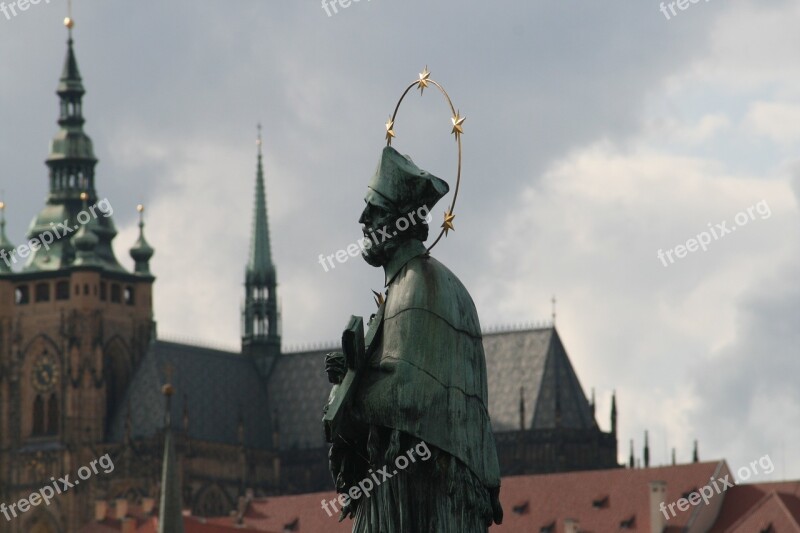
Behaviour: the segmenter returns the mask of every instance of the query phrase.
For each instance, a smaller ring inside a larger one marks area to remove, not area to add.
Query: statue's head
[[[389,145],[383,151],[376,171],[369,184],[365,198],[366,206],[359,219],[364,235],[364,243],[362,255],[366,262],[373,266],[384,266],[402,244],[411,239],[415,239],[424,242],[428,235],[428,227],[426,219],[431,209],[449,190],[448,184],[443,180],[417,167],[409,157],[402,155]]]

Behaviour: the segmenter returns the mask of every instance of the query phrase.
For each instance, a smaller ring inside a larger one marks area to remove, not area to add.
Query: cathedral
[[[65,61],[57,89],[59,104],[58,128],[46,160],[49,190],[45,204],[32,223],[22,245],[15,246],[6,234],[4,218],[0,222],[0,501],[9,506],[69,474],[74,484],[44,503],[0,517],[0,533],[61,533],[77,531],[107,505],[152,507],[159,498],[166,434],[173,440],[183,508],[198,516],[226,516],[245,493],[261,496],[331,489],[321,417],[330,388],[324,369],[325,351],[282,352],[277,297],[277,272],[270,247],[265,181],[260,142],[256,156],[254,208],[249,255],[245,270],[240,353],[159,340],[152,301],[156,273],[150,271],[149,262],[155,251],[147,242],[141,206],[138,239],[130,249],[132,269],[122,266],[111,247],[116,233],[109,201],[99,194],[92,141],[85,132],[82,105],[84,92],[70,28]],[[616,401],[612,398],[609,433],[599,429],[593,399],[588,401],[554,325],[484,332],[491,418],[503,475],[617,468]],[[167,402],[161,390],[168,383],[175,395]],[[98,459],[104,457],[113,465],[97,472]],[[81,475],[91,464],[95,471],[88,478]]]

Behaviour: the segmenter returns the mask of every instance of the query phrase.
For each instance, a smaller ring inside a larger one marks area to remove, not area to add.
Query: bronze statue
[[[342,508],[340,519],[353,517],[353,533],[484,533],[493,522],[500,524],[503,514],[498,498],[500,481],[496,449],[488,413],[486,366],[478,315],[469,293],[455,275],[425,250],[428,226],[423,217],[450,190],[446,182],[418,168],[411,159],[387,145],[365,195],[366,206],[360,218],[365,239],[363,257],[370,265],[384,267],[387,296],[378,295],[379,311],[371,318],[365,340],[360,319],[353,316],[343,336],[344,353],[328,354],[325,367],[334,386],[325,415],[326,435],[331,442],[330,465]]]

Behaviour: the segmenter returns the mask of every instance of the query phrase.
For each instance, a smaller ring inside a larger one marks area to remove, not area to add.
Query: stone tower
[[[122,409],[122,398],[135,368],[147,350],[155,329],[152,308],[152,287],[154,280],[147,265],[153,252],[144,239],[140,224],[140,237],[131,252],[136,262],[135,272],[126,271],[117,260],[111,245],[116,233],[111,202],[97,195],[95,175],[96,160],[90,138],[85,134],[82,100],[85,93],[73,46],[70,20],[66,57],[57,90],[59,101],[58,131],[53,139],[47,159],[49,190],[46,203],[30,225],[26,242],[14,248],[0,226],[0,431],[0,502],[15,502],[68,473],[74,481],[79,470],[102,454],[112,416]],[[86,482],[86,487],[76,486],[58,495],[58,500],[0,520],[0,531],[47,533],[74,531],[89,518],[98,484]]]

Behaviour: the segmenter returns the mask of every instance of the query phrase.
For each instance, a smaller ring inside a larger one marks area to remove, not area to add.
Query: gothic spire
[[[612,394],[611,409],[610,420],[611,418],[611,430],[612,434],[616,434],[617,430],[617,413],[616,394],[615,390]]]
[[[251,238],[249,259],[247,267],[247,274],[248,280],[257,283],[264,283],[275,277],[275,271],[271,257],[270,244],[263,165],[261,127],[259,123],[257,144],[258,148],[254,211]]]
[[[261,127],[259,124],[257,144],[257,164],[254,214],[249,258],[245,275],[245,299],[243,311],[242,346],[244,353],[253,357],[260,373],[264,376],[268,376],[276,359],[280,354],[279,314],[277,305],[276,272],[271,257],[264,179],[262,149]]]
[[[162,387],[162,392],[166,399],[165,432],[165,438],[160,495],[158,533],[184,533],[182,507],[181,487],[172,432],[170,415],[171,407],[171,398],[174,393],[174,387],[168,382]]]

